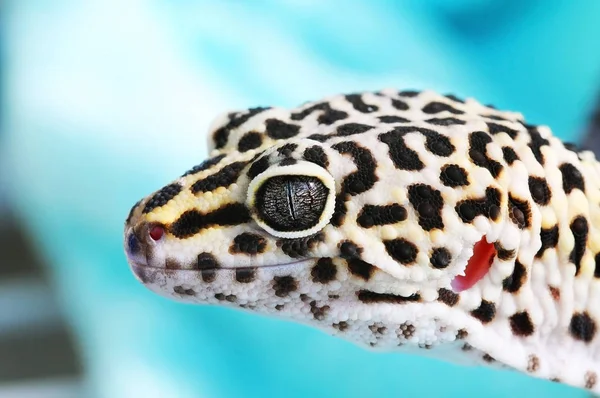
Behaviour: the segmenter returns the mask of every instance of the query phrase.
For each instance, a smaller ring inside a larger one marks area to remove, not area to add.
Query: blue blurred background
[[[584,397],[585,392],[508,372],[456,366],[420,357],[370,353],[303,326],[225,309],[177,304],[153,295],[133,279],[122,252],[122,224],[132,203],[159,187],[206,157],[205,131],[213,116],[228,109],[262,105],[294,106],[325,95],[386,87],[431,89],[479,98],[482,102],[521,112],[533,123],[549,124],[560,138],[581,141],[600,90],[600,1],[509,0],[333,1],[306,0],[236,1],[105,0],[87,1],[5,0],[1,6],[2,103],[0,121],[0,397],[182,397],[288,397],[509,396]]]

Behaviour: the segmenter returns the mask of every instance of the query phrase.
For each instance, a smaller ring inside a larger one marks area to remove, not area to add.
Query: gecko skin
[[[412,350],[451,361],[505,366],[534,376],[600,392],[600,338],[597,334],[600,320],[600,168],[593,154],[563,143],[546,127],[526,124],[520,114],[495,110],[478,102],[429,92],[386,90],[331,97],[290,110],[278,108],[255,108],[223,115],[214,122],[210,133],[211,158],[133,206],[125,225],[124,244],[130,266],[139,280],[154,292],[185,302],[230,306],[307,323],[336,336],[379,350]]]

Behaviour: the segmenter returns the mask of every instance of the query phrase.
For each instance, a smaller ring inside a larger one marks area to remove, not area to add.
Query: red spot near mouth
[[[164,229],[163,227],[159,225],[155,225],[150,228],[149,233],[150,237],[155,241],[157,241],[161,239],[164,234]]]
[[[468,261],[465,271],[465,276],[457,275],[451,283],[451,285],[454,291],[458,292],[466,290],[470,288],[485,276],[489,270],[496,254],[496,251],[493,243],[488,243],[485,237],[475,244],[472,257]]]

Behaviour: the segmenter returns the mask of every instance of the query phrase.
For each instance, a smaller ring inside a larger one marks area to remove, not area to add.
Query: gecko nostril
[[[149,236],[155,241],[157,241],[161,239],[164,234],[164,229],[165,228],[160,225],[153,225],[149,230]]]

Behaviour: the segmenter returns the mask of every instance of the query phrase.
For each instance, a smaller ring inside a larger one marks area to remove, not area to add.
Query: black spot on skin
[[[225,299],[225,295],[222,293],[216,293],[214,296],[217,300],[222,301],[226,300]]]
[[[461,103],[465,103],[463,102],[465,101],[456,96],[452,94],[446,94],[445,97],[455,102]]]
[[[198,255],[197,260],[197,269],[201,271],[201,276],[203,281],[207,283],[213,282],[216,278],[216,273],[215,269],[221,266],[219,264],[214,256],[210,253],[205,252]]]
[[[392,140],[396,140],[398,145],[404,145],[404,140],[401,138],[406,134],[415,132],[423,134],[425,137],[425,148],[435,155],[447,157],[453,154],[455,149],[449,138],[433,130],[414,126],[397,126],[392,131],[379,135],[379,140],[389,145],[391,145],[386,141]],[[392,147],[390,146],[390,155],[392,151]]]
[[[168,269],[180,269],[182,268],[181,263],[180,263],[175,259],[171,258],[167,258],[165,261],[165,268]]]
[[[420,91],[414,90],[404,90],[399,92],[398,91],[398,95],[402,97],[412,98],[418,96],[420,93]]]
[[[255,280],[255,270],[254,268],[250,268],[244,267],[246,268],[242,268],[236,269],[235,276],[236,281],[240,283],[249,283]]]
[[[551,198],[551,192],[545,179],[540,177],[530,176],[528,182],[530,191],[533,199],[536,204],[541,205],[547,205]]]
[[[364,252],[362,248],[353,242],[349,241],[344,241],[339,244],[340,252],[340,257],[347,259],[351,259],[360,258],[361,253]]]
[[[317,119],[318,123],[326,125],[330,125],[340,120],[346,119],[349,115],[345,112],[333,109],[328,109],[320,115]]]
[[[315,145],[308,148],[304,151],[303,158],[307,161],[316,164],[321,167],[326,168],[329,164],[328,158],[324,150],[318,145]]]
[[[518,292],[521,287],[526,280],[526,269],[524,265],[517,260],[515,262],[512,274],[503,280],[503,290],[510,293],[514,293]]]
[[[219,171],[200,180],[195,182],[190,188],[192,193],[205,192],[209,192],[221,187],[227,187],[236,182],[242,170],[247,164],[247,162],[234,162],[224,167]]]
[[[557,288],[552,286],[548,286],[549,290],[550,293],[553,299],[553,300],[558,301],[560,300],[560,290]]]
[[[298,287],[298,283],[293,277],[288,275],[289,276],[275,276],[273,280],[273,288],[275,291],[275,295],[279,297],[287,297],[291,292],[296,291]]]
[[[225,154],[221,154],[206,160],[202,163],[199,165],[195,166],[191,169],[182,175],[182,177],[183,177],[200,172],[206,170],[215,165],[219,163],[225,156]]]
[[[573,338],[588,343],[592,341],[595,335],[596,331],[596,325],[594,321],[586,311],[582,313],[575,313],[572,318],[570,324],[569,330]]]
[[[498,162],[488,157],[486,151],[486,145],[492,141],[490,135],[482,131],[477,131],[469,134],[469,155],[474,164],[487,169],[495,179],[499,175],[503,168],[503,166]]]
[[[442,302],[447,305],[451,307],[452,307],[458,303],[459,299],[459,295],[451,290],[445,289],[446,288],[442,288],[438,290],[438,301]]]
[[[320,142],[324,142],[333,137],[334,136],[329,135],[317,134],[313,134],[309,136],[306,138]]]
[[[279,166],[287,166],[292,165],[297,163],[296,159],[290,158],[285,158],[287,159],[283,159],[280,163],[279,161]]]
[[[236,203],[226,205],[214,211],[204,214],[196,210],[189,210],[183,213],[169,228],[169,232],[176,237],[181,239],[193,236],[201,230],[213,226],[227,226],[243,224],[250,222],[251,218],[248,209],[242,204]]]
[[[534,332],[534,326],[527,311],[517,313],[513,314],[509,319],[509,321],[513,334],[520,337],[524,337],[532,335]]]
[[[173,291],[178,294],[183,295],[191,296],[195,295],[195,293],[193,289],[186,289],[181,286],[174,286]]]
[[[396,109],[401,111],[405,111],[409,109],[409,107],[407,103],[401,100],[396,99],[392,99],[392,106]]]
[[[442,112],[447,111],[454,114],[463,114],[463,111],[455,108],[450,105],[440,102],[433,102],[429,103],[421,109],[425,114],[434,114]]]
[[[572,222],[570,226],[571,231],[574,236],[574,247],[569,257],[570,261],[575,264],[576,270],[576,275],[578,275],[580,268],[581,264],[581,260],[585,252],[587,243],[589,228],[588,223],[586,218],[582,216],[577,216]]]
[[[521,229],[529,228],[531,225],[531,211],[529,203],[525,200],[521,200],[509,194],[508,207],[509,219],[514,223]]]
[[[535,355],[531,354],[533,355],[529,355],[528,360],[527,371],[531,373],[533,373],[539,370],[540,362],[540,358]]]
[[[541,152],[541,147],[549,145],[549,141],[541,136],[536,126],[529,125],[523,124],[528,131],[530,135],[531,139],[528,145],[532,151],[537,161],[542,165],[544,165],[544,158]]]
[[[378,107],[374,105],[370,105],[365,103],[362,98],[361,94],[351,94],[345,96],[346,100],[351,103],[354,108],[358,111],[364,113],[369,113],[377,111]]]
[[[447,118],[433,118],[425,120],[428,123],[435,125],[441,126],[462,125],[466,124],[466,122],[462,120],[453,117],[449,117]]]
[[[333,145],[333,148],[342,154],[350,154],[356,166],[357,171],[350,174],[342,181],[342,192],[352,195],[356,195],[364,192],[372,188],[375,183],[378,179],[375,172],[377,166],[374,158],[371,152],[367,149],[359,146],[353,141],[344,141]]]
[[[593,389],[597,383],[597,381],[598,377],[596,372],[592,371],[589,371],[584,375],[584,379],[585,383],[584,387],[589,390]]]
[[[594,275],[596,278],[600,278],[600,253],[597,253],[595,256],[595,266]]]
[[[516,153],[513,148],[507,146],[503,146],[505,147],[502,147],[503,157],[506,162],[510,165],[512,165],[515,161],[519,160],[519,159]]]
[[[501,260],[505,261],[510,260],[516,255],[516,251],[514,250],[505,249],[499,242],[495,242],[494,244],[496,252],[496,256]]]
[[[248,177],[251,179],[255,178],[258,175],[266,170],[269,166],[269,160],[268,156],[264,156],[253,163],[249,169],[247,173]]]
[[[298,145],[293,143],[288,143],[278,148],[277,151],[281,156],[286,157],[290,157],[296,149],[297,149]]]
[[[343,179],[341,192],[336,197],[334,213],[330,222],[335,226],[339,226],[343,223],[346,212],[346,207],[345,203],[349,195],[353,196],[371,189],[378,179],[375,173],[377,165],[371,152],[352,141],[345,141],[333,145],[333,148],[342,154],[350,154],[358,171],[351,173]]]
[[[518,131],[510,128],[503,125],[490,122],[486,122],[490,134],[495,135],[503,132],[509,135],[511,139],[515,139],[518,135]]]
[[[411,121],[408,119],[397,116],[390,115],[386,115],[384,116],[380,116],[379,119],[382,123],[407,123]]]
[[[392,224],[406,220],[407,216],[407,211],[403,206],[396,204],[384,206],[370,205],[365,205],[357,217],[357,223],[364,228],[369,228],[375,225],[383,225]]]
[[[337,267],[333,263],[332,258],[320,258],[312,269],[311,271],[311,275],[313,282],[317,283],[326,284],[336,279],[337,271]]]
[[[229,136],[230,131],[239,127],[247,121],[252,117],[271,108],[265,107],[258,107],[256,108],[248,109],[245,113],[239,112],[230,114],[228,123],[222,127],[216,130],[213,134],[213,140],[215,144],[216,149],[223,148],[227,143]]]
[[[354,275],[368,281],[371,277],[375,271],[375,267],[368,263],[359,259],[354,258],[347,260],[349,271]]]
[[[344,222],[345,217],[347,212],[345,203],[349,196],[345,194],[337,194],[334,207],[334,212],[331,218],[330,223],[336,227],[340,227]]]
[[[540,232],[541,240],[541,247],[538,251],[535,256],[537,258],[541,258],[546,250],[551,248],[555,248],[557,246],[559,238],[559,229],[557,224],[551,228],[547,229],[542,228]]]
[[[415,261],[418,251],[418,249],[416,245],[404,239],[400,238],[399,239],[389,240],[385,240],[384,243],[386,250],[391,257],[395,260],[405,265],[410,265]]]
[[[342,332],[348,329],[349,326],[347,322],[343,321],[340,321],[342,322],[332,324],[332,327]]]
[[[446,248],[441,247],[439,248],[435,248],[432,252],[430,258],[430,262],[433,267],[439,269],[444,269],[450,264],[452,257],[450,253]]]
[[[151,212],[154,209],[163,206],[181,192],[182,186],[179,184],[174,183],[164,187],[154,194],[151,198],[146,204],[142,212],[144,214]]]
[[[202,280],[207,283],[213,282],[216,278],[216,272],[214,269],[210,269],[208,270],[202,270],[201,273]]]
[[[317,123],[325,125],[330,125],[340,120],[344,120],[349,116],[346,112],[334,109],[328,107],[317,119]]]
[[[328,305],[321,306],[321,307],[317,306],[316,300],[315,302],[314,300],[310,302],[310,308],[311,312],[313,315],[314,319],[319,320],[323,320],[326,316],[330,308]]]
[[[205,252],[200,254],[199,254],[197,258],[197,269],[202,270],[212,269],[217,268],[220,266],[218,262],[214,256],[210,253]]]
[[[228,251],[233,254],[242,253],[246,254],[253,255],[264,252],[266,248],[267,242],[265,238],[257,234],[245,232],[235,237],[233,243]]]
[[[424,184],[416,184],[408,187],[408,197],[411,204],[416,211],[419,217],[419,224],[424,230],[429,231],[433,229],[444,229],[444,224],[442,220],[441,213],[443,206],[443,199],[440,192],[429,186]]]
[[[581,150],[579,148],[575,143],[569,142],[563,142],[563,146],[568,150],[577,153]]]
[[[486,353],[482,357],[483,360],[488,363],[492,363],[496,361],[493,357]]]
[[[491,322],[495,316],[496,310],[494,303],[482,299],[480,306],[476,310],[471,311],[471,315],[475,318],[480,320],[484,324]]]
[[[237,301],[237,299],[236,295],[231,294],[226,296],[225,295],[225,300],[229,302],[233,303]]]
[[[281,250],[287,255],[293,258],[306,257],[313,248],[320,242],[324,241],[324,237],[322,233],[319,233],[306,237],[290,239],[279,239],[277,242],[277,246],[281,247]]]
[[[397,335],[399,338],[403,338],[402,337],[406,340],[410,339],[414,334],[416,330],[415,326],[414,325],[407,322],[404,322],[404,323],[400,325],[397,331]]]
[[[300,126],[293,124],[286,123],[280,120],[276,119],[268,119],[265,121],[266,125],[266,132],[268,136],[274,139],[288,139],[293,137],[298,134],[300,130]]]
[[[419,294],[414,294],[410,296],[406,297],[403,296],[385,293],[377,293],[372,291],[366,290],[361,290],[357,292],[358,300],[362,302],[367,304],[378,303],[384,303],[401,304],[409,302],[417,302],[421,299]]]
[[[337,136],[346,136],[358,134],[361,134],[374,128],[368,125],[356,123],[347,123],[341,125],[337,127]]]
[[[563,184],[563,188],[566,194],[570,194],[573,189],[578,189],[585,193],[585,184],[583,176],[581,172],[573,165],[569,163],[563,163],[559,168],[561,172],[562,176]]]
[[[510,120],[501,116],[495,115],[481,115],[482,117],[487,118],[492,120],[501,121],[508,121]]]
[[[247,133],[241,137],[238,143],[238,151],[243,152],[258,148],[262,145],[263,138],[262,134],[252,131]]]
[[[375,335],[380,335],[378,336],[384,335],[387,329],[384,325],[378,322],[379,323],[375,323],[368,326],[370,331]]]
[[[283,304],[277,304],[275,307],[276,310],[279,311],[283,310],[285,307],[285,305]]]
[[[444,166],[441,171],[440,175],[440,179],[443,184],[450,187],[465,186],[469,185],[468,176],[467,172],[461,167],[455,164],[450,164]]]
[[[292,113],[290,118],[294,121],[299,121],[305,119],[306,117],[314,112],[319,111],[325,111],[330,109],[330,105],[326,102],[321,102],[323,103],[318,103],[307,108],[302,111],[298,112]]]
[[[423,169],[424,165],[415,151],[407,147],[404,141],[403,137],[406,133],[394,130],[393,131],[379,135],[379,140],[389,146],[389,155],[394,164],[397,169],[411,171],[419,171]]]

